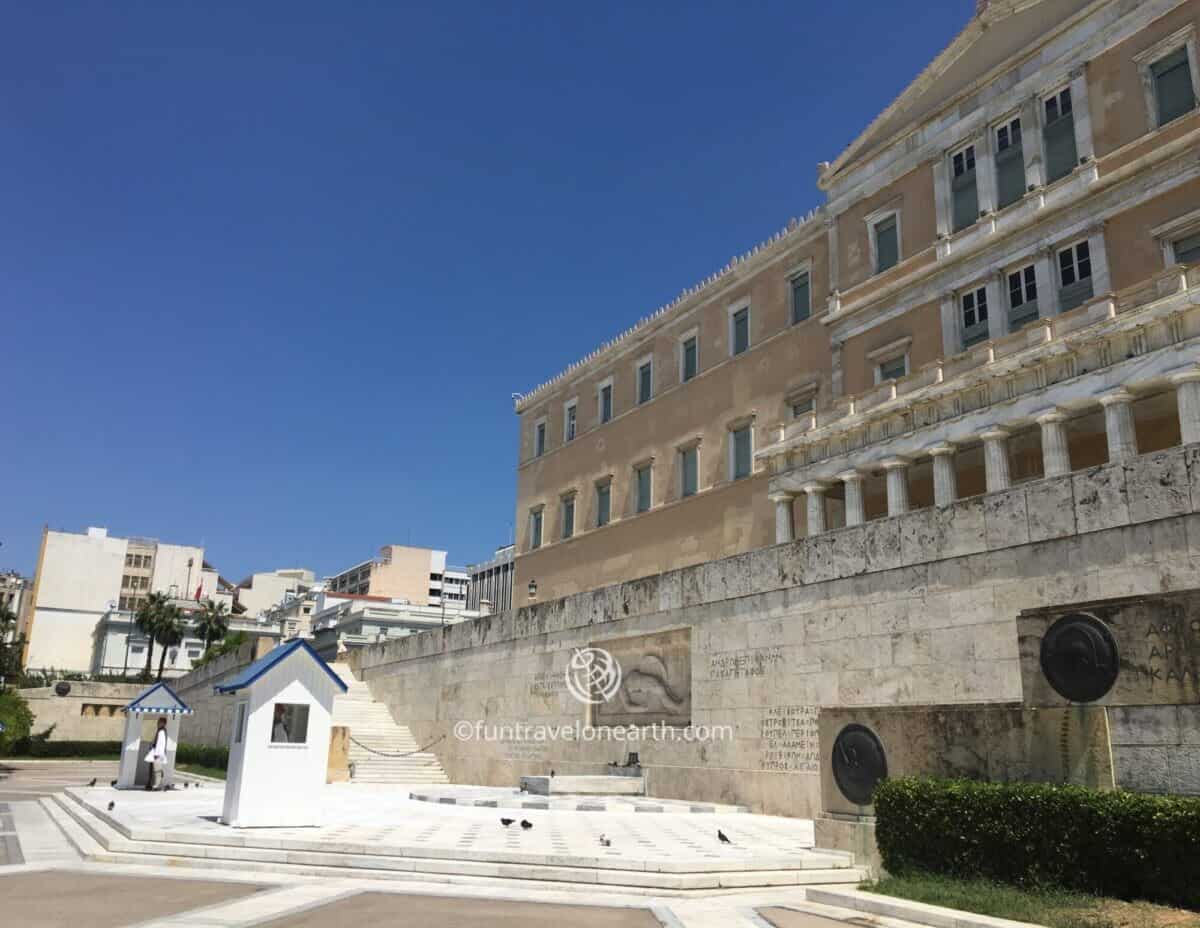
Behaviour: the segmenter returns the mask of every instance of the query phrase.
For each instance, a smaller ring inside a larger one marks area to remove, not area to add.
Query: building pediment
[[[1040,45],[1085,10],[1101,4],[1091,0],[979,0],[976,14],[956,37],[860,135],[830,164],[820,166],[819,186],[826,189],[864,160],[961,97],[983,85],[999,67],[1019,55],[1033,54]]]

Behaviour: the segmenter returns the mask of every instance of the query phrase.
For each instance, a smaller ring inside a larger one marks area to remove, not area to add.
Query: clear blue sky
[[[336,571],[395,541],[446,548],[455,564],[482,559],[509,538],[514,514],[516,427],[510,393],[531,388],[820,202],[814,165],[833,158],[968,21],[974,0],[916,2],[478,3],[425,3],[31,3],[7,8],[0,44],[0,126],[4,164],[0,213],[0,388],[6,410],[0,441],[0,566],[33,571],[42,524],[206,545],[208,559],[232,579],[281,565]]]

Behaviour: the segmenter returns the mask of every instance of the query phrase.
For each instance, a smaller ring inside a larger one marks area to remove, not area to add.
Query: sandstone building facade
[[[926,70],[834,161],[818,168],[826,203],[549,382],[519,398],[516,590],[536,589],[543,600],[704,562],[1079,470],[1196,440],[1199,397],[1184,308],[1195,304],[1186,269],[1200,261],[1199,0],[991,0]]]

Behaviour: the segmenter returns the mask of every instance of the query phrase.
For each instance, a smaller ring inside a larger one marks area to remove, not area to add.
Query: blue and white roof
[[[349,688],[304,639],[295,639],[277,647],[225,682],[214,687],[215,692],[225,694],[234,693],[249,686],[286,658],[298,651],[303,651],[325,671],[342,693],[346,692]]]
[[[137,714],[174,715],[188,715],[193,714],[193,710],[186,705],[165,683],[160,682],[141,693],[129,704],[124,708],[124,712]]]

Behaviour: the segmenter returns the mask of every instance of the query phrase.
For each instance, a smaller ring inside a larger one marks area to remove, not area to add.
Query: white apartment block
[[[469,575],[465,569],[447,566],[446,551],[399,545],[384,545],[377,557],[356,564],[328,578],[324,584],[327,593],[372,596],[405,601],[410,604],[460,611],[466,608]]]
[[[315,585],[315,573],[308,568],[285,568],[268,572],[256,573],[238,583],[235,592],[235,597],[245,616],[257,618],[270,610],[304,594]]]

